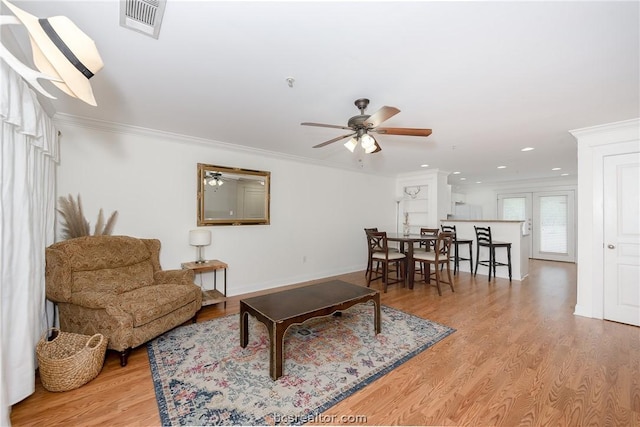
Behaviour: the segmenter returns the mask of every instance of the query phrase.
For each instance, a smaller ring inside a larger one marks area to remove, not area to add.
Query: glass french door
[[[532,193],[520,193],[516,194],[498,194],[498,218],[504,220],[519,220],[524,221],[522,231],[523,235],[531,234],[532,228]],[[532,239],[529,239],[528,252],[530,258],[532,251]]]
[[[531,234],[529,252],[531,258],[559,261],[575,262],[575,231],[574,194],[573,190],[565,191],[520,193],[516,194],[498,194],[498,215],[500,219],[525,221],[523,232]]]
[[[531,258],[571,262],[575,261],[574,193],[572,191],[559,191],[555,192],[545,192],[533,193],[533,226],[534,232],[532,238],[533,249]]]

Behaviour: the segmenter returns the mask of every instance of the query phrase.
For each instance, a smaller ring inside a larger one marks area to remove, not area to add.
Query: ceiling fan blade
[[[377,128],[370,130],[380,134],[395,135],[416,136],[420,136],[427,137],[432,134],[432,129],[404,128]]]
[[[337,137],[319,144],[318,144],[312,147],[314,148],[319,148],[330,144],[337,141],[356,135],[356,133],[352,133],[350,134],[349,134]]]
[[[335,128],[339,129],[352,130],[351,128],[343,126],[317,123],[308,122],[304,122],[300,125],[307,126],[323,127],[330,128]]]
[[[400,112],[400,110],[394,107],[383,106],[366,120],[364,121],[364,125],[370,127],[377,127],[383,122]]]

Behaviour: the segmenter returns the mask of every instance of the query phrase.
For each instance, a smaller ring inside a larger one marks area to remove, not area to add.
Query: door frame
[[[577,230],[579,245],[576,250],[577,254],[577,296],[574,314],[586,317],[603,319],[604,300],[604,270],[603,266],[604,238],[604,218],[603,202],[604,194],[603,171],[603,157],[607,155],[640,152],[640,118],[627,120],[568,131],[576,138],[578,148],[577,201],[576,210],[578,219]]]

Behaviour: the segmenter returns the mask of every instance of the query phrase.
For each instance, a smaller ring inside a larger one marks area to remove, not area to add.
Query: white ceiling
[[[576,143],[569,130],[640,117],[640,2],[300,2],[188,1],[168,0],[158,40],[119,26],[119,1],[41,1],[13,1],[19,7],[38,17],[66,15],[95,40],[106,67],[91,80],[98,106],[93,108],[46,85],[59,97],[52,106],[59,113],[142,127],[251,147],[384,174],[419,171],[421,165],[461,173],[452,177],[451,184],[551,178],[567,173],[576,178]],[[377,138],[383,150],[378,154],[349,153],[340,142],[314,150],[312,146],[347,132],[341,130],[299,126],[304,121],[346,125],[348,118],[359,113],[353,102],[360,97],[370,98],[369,115],[385,104],[402,110],[383,126],[431,128],[434,134],[427,138],[382,135]],[[16,38],[26,40],[26,31],[14,30]],[[296,79],[292,88],[287,85],[287,76]],[[520,148],[529,146],[536,149],[525,154]]]

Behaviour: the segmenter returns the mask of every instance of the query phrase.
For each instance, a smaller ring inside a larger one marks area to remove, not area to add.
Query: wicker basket
[[[101,334],[96,334],[92,336],[63,332],[56,328],[50,328],[41,338],[36,347],[36,353],[38,358],[40,378],[45,389],[53,392],[66,391],[80,387],[95,378],[103,367],[107,344],[107,339]],[[51,331],[58,332],[50,342],[47,338]]]

